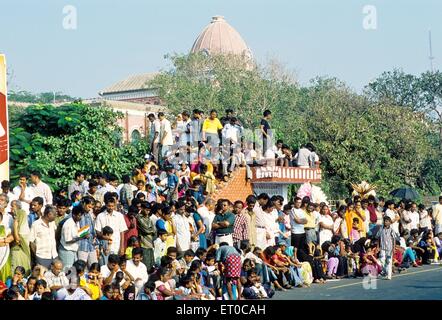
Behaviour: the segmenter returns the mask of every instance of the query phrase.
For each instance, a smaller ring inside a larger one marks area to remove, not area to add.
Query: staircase
[[[240,167],[233,172],[231,177],[228,182],[220,182],[217,186],[218,190],[211,197],[216,200],[221,199],[227,199],[233,202],[237,200],[245,201],[245,200],[249,195],[253,194],[252,184],[246,180],[246,167]]]

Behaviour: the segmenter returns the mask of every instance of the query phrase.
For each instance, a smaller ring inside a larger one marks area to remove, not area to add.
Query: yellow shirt
[[[304,226],[304,228],[314,228],[316,227],[315,220],[314,212],[307,213],[309,212],[305,211],[305,215],[307,220],[307,222]]]
[[[219,129],[220,131],[223,127],[219,119],[217,118],[216,118],[213,120],[212,120],[208,118],[204,120],[202,131],[212,134],[217,134]]]

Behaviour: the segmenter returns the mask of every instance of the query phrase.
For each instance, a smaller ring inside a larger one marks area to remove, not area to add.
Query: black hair
[[[139,255],[143,256],[143,252],[142,248],[136,247],[137,248],[133,248],[132,251],[132,257],[136,255]]]
[[[17,270],[18,271],[24,276],[25,276],[26,272],[25,268],[22,266],[17,266],[14,271],[14,274]]]
[[[41,197],[36,197],[32,199],[32,202],[35,202],[39,204],[39,205],[43,205],[44,203],[44,199]]]
[[[263,116],[266,117],[269,115],[271,115],[271,111],[270,110],[266,110],[263,112]]]
[[[184,256],[188,256],[193,257],[195,256],[195,252],[194,254],[193,250],[189,249],[190,250],[186,250],[183,255]]]
[[[268,194],[266,193],[262,193],[258,195],[257,200],[261,200],[261,199],[265,200],[269,200],[270,198]]]
[[[44,286],[42,287],[47,288],[47,282],[45,281],[46,280],[41,279],[37,280],[35,284],[35,288],[37,288],[39,286]]]
[[[160,260],[160,266],[162,267],[166,267],[171,264],[173,263],[173,259],[171,257],[167,256],[162,256]]]
[[[216,258],[214,254],[212,253],[210,253],[206,255],[206,257],[205,261],[211,260]]]
[[[100,264],[95,262],[94,263],[93,262],[89,268],[89,271],[93,271],[94,270],[100,272],[101,268]]]
[[[203,248],[199,247],[201,248],[198,248],[195,252],[195,257],[196,255],[199,259],[200,258],[205,254],[207,253],[207,250]]]
[[[97,187],[99,185],[97,181],[91,179],[90,181],[89,179],[89,189],[93,187]]]
[[[33,171],[32,170],[31,175],[36,176],[37,176],[40,180],[42,176],[40,172],[38,171]]]
[[[113,234],[113,229],[109,226],[105,226],[104,228],[103,226],[102,233],[104,235],[109,235]]]
[[[73,267],[75,268],[77,275],[81,273],[82,272],[84,272],[87,266],[87,263],[85,261],[81,260],[77,260],[73,263]]]
[[[118,264],[121,265],[125,264],[127,261],[126,256],[124,255],[119,257],[119,261]]]
[[[118,264],[120,260],[118,255],[114,254],[110,254],[108,257],[108,263],[113,263]]]
[[[192,262],[190,266],[189,271],[195,271],[197,269],[201,269],[202,265],[202,262],[199,260],[196,260],[192,261]]]
[[[103,293],[112,291],[113,290],[113,286],[109,284],[104,286],[102,292],[103,290]]]
[[[124,184],[130,183],[130,179],[129,175],[123,175],[122,180]]]
[[[167,251],[166,255],[170,255],[168,254],[174,253],[178,254],[178,251],[176,247],[174,247],[172,246],[168,248]]]
[[[157,236],[159,237],[166,234],[167,236],[168,232],[166,230],[160,229],[157,231]]]

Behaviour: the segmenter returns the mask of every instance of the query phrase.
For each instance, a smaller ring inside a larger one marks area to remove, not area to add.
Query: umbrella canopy
[[[403,199],[412,200],[419,198],[419,196],[417,192],[414,189],[406,187],[402,187],[394,190],[391,192],[390,191],[390,195],[394,197]]]

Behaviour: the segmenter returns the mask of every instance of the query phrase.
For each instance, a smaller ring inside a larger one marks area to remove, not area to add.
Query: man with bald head
[[[51,264],[51,269],[47,271],[44,275],[46,279],[48,288],[54,293],[55,292],[61,289],[68,288],[66,287],[70,284],[68,279],[63,271],[63,264],[61,260],[57,259],[55,259]]]

